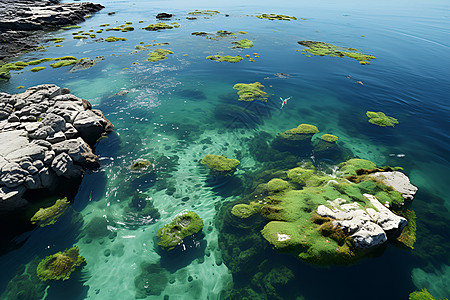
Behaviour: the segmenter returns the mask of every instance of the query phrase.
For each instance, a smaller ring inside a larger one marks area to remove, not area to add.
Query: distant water
[[[0,82],[0,90],[9,93],[20,92],[16,87],[50,83],[69,88],[73,94],[89,100],[96,108],[101,109],[116,127],[115,133],[97,143],[96,150],[102,164],[100,170],[86,174],[72,205],[73,210],[53,226],[37,228],[17,238],[19,247],[0,257],[0,290],[4,290],[20,266],[77,244],[88,265],[66,282],[52,283],[45,293],[47,299],[135,299],[137,285],[150,291],[147,299],[218,299],[223,291],[249,284],[252,278],[233,278],[223,260],[218,242],[219,228],[214,220],[221,206],[243,196],[242,180],[262,165],[253,157],[249,144],[257,134],[264,132],[268,138],[302,123],[314,124],[323,132],[339,136],[341,145],[351,149],[355,157],[372,160],[379,165],[401,166],[419,190],[412,206],[417,215],[417,241],[414,252],[389,246],[379,257],[366,259],[353,266],[322,268],[306,265],[290,256],[270,252],[272,263],[289,266],[295,274],[294,283],[282,288],[279,297],[291,299],[406,299],[412,290],[426,288],[437,298],[450,297],[450,183],[449,179],[450,77],[450,10],[448,1],[299,1],[218,2],[204,1],[102,1],[106,8],[82,24],[80,29],[62,30],[46,33],[45,38],[66,38],[58,48],[51,41],[43,44],[47,51],[23,54],[18,60],[27,61],[46,57],[75,56],[79,58],[103,55],[105,59],[90,69],[73,73],[66,67],[33,73],[28,71],[14,72],[10,82]],[[184,210],[194,210],[204,219],[204,238],[186,244],[191,247],[172,256],[162,255],[156,247],[156,231]],[[349,58],[309,57],[301,54],[300,40],[316,40],[359,49],[378,58],[364,66]],[[220,186],[210,181],[198,162],[207,154],[223,154],[241,161],[235,180]],[[271,99],[252,115],[232,111],[239,105],[233,84],[251,82],[262,82]],[[135,30],[127,33],[112,31],[97,33],[98,37],[124,37],[128,40],[111,43],[72,39],[73,31],[99,31],[101,24],[121,25],[132,21]],[[243,50],[231,49],[233,38],[212,40],[190,34],[196,31],[215,32],[219,30],[248,32],[238,37],[252,40],[255,47]],[[140,28],[156,22],[154,16],[160,12],[175,13],[175,18],[165,23],[178,22],[181,27],[157,32],[145,31]],[[132,52],[140,44],[170,43],[148,49],[164,48],[173,51],[166,60],[154,63],[145,61],[149,51]],[[398,119],[400,124],[393,128],[383,128],[367,123],[366,110],[383,112]],[[153,160],[157,170],[150,174],[130,173],[129,166],[138,158]],[[159,218],[133,211],[133,204],[140,201],[139,195],[159,211]],[[206,60],[205,56],[218,54],[244,56],[243,62],[235,64]],[[221,14],[187,21],[187,13],[195,9],[218,9]],[[298,21],[269,21],[253,17],[261,13],[284,14],[297,17]],[[280,97],[291,97],[286,107],[280,109]],[[289,78],[278,78],[274,73],[289,73]],[[116,95],[121,90],[129,91],[124,95]],[[252,63],[245,55],[255,58]]]

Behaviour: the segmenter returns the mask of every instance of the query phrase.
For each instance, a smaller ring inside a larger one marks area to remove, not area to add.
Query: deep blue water
[[[261,165],[252,155],[249,143],[258,133],[265,132],[272,136],[303,123],[315,124],[322,133],[336,134],[342,146],[350,149],[355,157],[371,160],[379,165],[401,166],[419,190],[411,207],[417,214],[417,241],[412,251],[389,246],[376,257],[363,260],[352,266],[321,268],[307,265],[288,255],[282,255],[270,250],[260,254],[274,265],[288,265],[296,275],[292,283],[278,289],[280,298],[291,299],[302,296],[306,299],[406,299],[413,290],[426,288],[437,298],[450,297],[450,219],[449,215],[450,83],[450,7],[448,1],[379,1],[372,3],[357,1],[332,2],[280,1],[238,2],[184,1],[100,1],[106,8],[82,24],[80,29],[50,32],[45,36],[66,38],[59,49],[50,41],[46,52],[33,52],[21,55],[17,60],[28,61],[39,58],[72,55],[78,58],[102,55],[106,58],[89,70],[70,73],[70,67],[56,69],[48,68],[40,72],[13,72],[10,82],[0,82],[0,90],[9,93],[20,92],[16,87],[50,83],[69,88],[72,94],[90,100],[95,107],[101,109],[116,127],[116,132],[97,144],[96,151],[103,163],[100,170],[86,174],[72,205],[74,212],[65,216],[54,226],[34,229],[16,238],[19,247],[0,256],[0,290],[5,289],[18,267],[77,244],[88,264],[67,282],[51,284],[44,299],[134,299],[136,279],[143,263],[159,264],[148,276],[149,285],[161,292],[147,299],[162,299],[165,294],[171,299],[218,299],[223,291],[248,285],[252,278],[233,277],[222,260],[218,239],[220,228],[215,223],[220,206],[244,196],[239,181],[228,182],[221,187],[207,181],[207,174],[197,164],[206,154],[224,154],[229,157],[239,156],[241,165],[235,177],[242,181]],[[204,219],[205,236],[199,246],[173,257],[161,257],[155,246],[156,231],[184,209],[194,210]],[[259,117],[244,115],[234,118],[225,112],[238,102],[233,84],[261,82],[270,98],[266,105],[257,110]],[[349,58],[306,56],[301,54],[300,40],[315,40],[358,49],[377,58],[367,66]],[[127,41],[113,43],[73,40],[72,33],[79,30],[99,30],[101,24],[121,25],[133,21],[134,31],[125,33],[112,31],[96,34],[104,38],[110,36],[127,37]],[[133,218],[125,213],[132,194],[138,191],[146,195],[160,212],[160,219]],[[219,30],[248,32],[238,37],[252,40],[255,47],[241,50],[231,49],[233,38],[212,40],[190,35],[195,31],[215,32]],[[166,42],[171,44],[155,47],[173,50],[167,59],[156,63],[146,62],[148,51],[132,53],[140,42],[147,44]],[[181,24],[179,28],[156,32],[139,29],[156,21],[154,15],[163,11],[176,14],[172,21]],[[396,128],[381,128],[368,123],[364,113],[368,111],[381,111],[400,120]],[[158,173],[138,178],[127,169],[138,157],[155,161]],[[205,60],[206,56],[218,53],[255,57],[253,63],[246,58],[235,64]],[[186,20],[187,13],[195,9],[218,9],[221,13],[212,17]],[[273,13],[297,16],[297,21],[269,21],[253,17],[261,13]],[[88,225],[91,220],[103,220],[104,232],[92,233]],[[281,111],[279,97],[292,97]],[[278,78],[274,73],[289,73],[289,78]],[[130,92],[123,96],[114,95],[124,88]]]

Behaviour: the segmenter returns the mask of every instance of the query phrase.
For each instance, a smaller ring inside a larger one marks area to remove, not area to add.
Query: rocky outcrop
[[[88,101],[69,94],[61,94],[61,89],[55,85],[41,85],[27,89],[24,93],[13,95],[0,92],[0,212],[14,209],[25,206],[28,202],[22,197],[26,190],[50,188],[59,178],[74,179],[80,179],[84,173],[86,169],[93,169],[100,166],[98,158],[92,151],[91,146],[103,135],[113,130],[113,126],[103,115],[100,111],[92,109]]]
[[[85,16],[98,11],[105,7],[101,5],[87,2],[77,3],[62,3],[61,5],[59,0],[2,0],[0,3],[0,39],[3,43],[0,43],[0,61],[12,56],[17,53],[30,50],[36,46],[39,40],[33,33],[37,30],[46,30],[68,25],[73,25],[85,21]]]
[[[402,194],[402,197],[406,200],[413,200],[414,197],[418,189],[417,187],[411,184],[409,179],[406,175],[401,172],[397,171],[390,172],[376,172],[369,175],[372,176],[382,181],[385,185],[392,187],[396,191]]]
[[[329,207],[321,204],[317,209],[317,213],[321,216],[333,219],[333,225],[338,226],[346,233],[353,237],[355,246],[359,248],[372,248],[380,245],[387,241],[388,235],[398,233],[408,224],[406,219],[393,213],[387,208],[379,202],[377,198],[369,194],[362,194],[370,203],[372,207],[363,208],[361,205],[355,202],[345,204],[346,200],[338,198],[333,201],[328,201]]]

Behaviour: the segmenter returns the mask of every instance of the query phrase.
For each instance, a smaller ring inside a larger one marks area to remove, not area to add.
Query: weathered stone
[[[97,139],[101,136],[105,129],[108,124],[106,120],[102,118],[97,115],[91,110],[87,110],[78,114],[73,124],[73,126],[77,129],[81,136],[86,142],[90,144],[94,144]]]
[[[38,189],[42,188],[42,185],[41,180],[39,174],[35,174],[31,176],[28,176],[25,180],[24,186],[29,189]]]
[[[29,174],[29,173],[21,168],[19,164],[15,163],[8,163],[2,167],[0,179],[0,184],[10,188],[16,187],[24,183],[25,179]]]
[[[66,153],[62,152],[54,158],[54,159],[51,166],[58,176],[63,176],[70,179],[79,177],[83,174],[83,170],[80,166],[74,165],[73,161],[70,156]]]
[[[76,139],[68,140],[53,145],[53,149],[58,156],[61,153],[68,153],[72,159],[76,162],[80,164],[86,165],[88,167],[92,168],[99,167],[99,161],[97,155],[93,154],[91,149],[87,143],[80,137]]]
[[[65,134],[63,132],[59,131],[60,132],[56,132],[54,135],[50,136],[47,137],[46,140],[47,141],[51,143],[58,143],[64,141],[66,138]]]
[[[418,189],[417,187],[411,184],[409,179],[406,175],[401,172],[397,171],[390,172],[378,172],[369,175],[379,179],[385,184],[392,187],[396,191],[402,194],[403,198],[406,200],[413,200],[414,197]]]
[[[10,188],[6,187],[2,186],[4,187],[0,187],[0,211],[12,211],[25,206],[29,203],[29,202],[22,198],[22,196],[26,190],[27,189],[23,186],[19,186],[14,188]]]
[[[45,152],[44,161],[43,159],[44,164],[49,165],[53,160],[55,156],[55,152],[53,151],[47,151]]]

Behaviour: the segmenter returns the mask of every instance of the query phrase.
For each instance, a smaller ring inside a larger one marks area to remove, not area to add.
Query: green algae
[[[206,59],[213,60],[219,62],[226,62],[235,63],[239,62],[243,59],[240,55],[234,56],[227,55],[225,56],[218,55],[215,55],[211,56],[207,56]]]
[[[42,70],[46,69],[46,67],[33,67],[35,68],[31,68],[30,71],[33,72],[38,72]]]
[[[334,142],[338,141],[338,137],[330,134],[325,134],[320,137],[321,139],[322,140],[329,143],[336,143]]]
[[[106,27],[111,25],[108,23],[104,24],[101,24],[100,27]]]
[[[357,175],[357,171],[361,169],[372,169],[376,168],[376,165],[372,162],[368,160],[354,158],[342,163],[338,165],[339,169],[340,173],[341,171],[342,176],[348,176]]]
[[[167,55],[169,54],[173,54],[173,52],[169,50],[165,49],[157,49],[155,50],[149,54],[149,56],[146,60],[146,61],[155,62],[163,60],[168,58]]]
[[[344,57],[352,58],[360,62],[360,64],[370,64],[370,60],[376,59],[376,56],[363,54],[357,51],[357,49],[351,48],[344,48],[333,45],[328,43],[315,41],[299,41],[298,43],[303,46],[308,48],[307,49],[302,50],[302,54],[310,53],[310,54],[318,56]]]
[[[271,14],[260,14],[262,15],[257,15],[256,17],[261,19],[278,20],[286,20],[284,21],[298,20],[296,19],[298,18],[285,15]]]
[[[106,37],[105,41],[108,42],[126,41],[127,40],[126,38],[116,37],[111,36],[107,38]]]
[[[375,112],[367,111],[366,114],[369,119],[368,121],[373,124],[377,125],[381,127],[393,127],[397,124],[399,124],[398,120],[392,117],[387,116],[382,112]]]
[[[49,207],[45,208],[40,208],[38,212],[36,212],[30,220],[34,224],[39,223],[41,227],[43,227],[54,224],[58,219],[66,210],[69,207],[70,203],[66,198],[56,200],[55,204]]]
[[[244,219],[248,218],[258,213],[258,206],[253,203],[249,204],[251,205],[245,204],[240,204],[234,205],[231,211],[231,214],[239,218]]]
[[[123,28],[122,31],[125,32],[134,31],[134,27],[131,26],[127,26]]]
[[[42,59],[31,61],[28,62],[28,65],[36,65],[40,64],[44,62],[50,61],[54,60],[51,58],[42,58]]]
[[[397,213],[399,215],[407,219],[408,223],[407,224],[403,229],[400,235],[396,239],[398,242],[411,249],[414,249],[414,244],[416,241],[416,217],[417,219],[415,212],[411,210],[404,210],[406,211],[401,211]]]
[[[201,160],[201,164],[206,165],[210,170],[213,174],[228,176],[233,174],[236,170],[237,167],[240,163],[240,161],[235,159],[230,159],[222,155],[221,156],[217,155],[207,155]]]
[[[234,89],[238,90],[239,100],[242,101],[250,101],[259,100],[263,102],[266,102],[268,98],[267,93],[262,90],[265,87],[259,82],[255,82],[249,84],[239,83],[234,85],[233,88]]]
[[[150,31],[155,31],[159,30],[170,29],[174,28],[174,27],[168,24],[166,24],[161,22],[159,23],[151,24],[141,29],[144,29]]]
[[[288,182],[284,180],[278,178],[274,178],[267,183],[267,190],[271,193],[276,193],[284,191],[290,188],[290,186]]]
[[[211,16],[219,14],[220,12],[216,10],[196,10],[192,12],[187,13],[190,15],[194,15],[198,16],[203,15]]]
[[[51,66],[53,68],[58,68],[66,66],[73,65],[79,62],[79,60],[75,59],[76,60],[70,59],[66,59],[64,60],[59,60],[58,62],[50,64],[49,66]]]
[[[409,300],[436,300],[436,298],[432,295],[430,294],[426,288],[424,288],[420,291],[415,291],[409,294]],[[441,300],[447,300],[447,298],[443,299]]]
[[[23,69],[27,66],[28,66],[28,63],[27,63],[19,61],[18,62],[12,63],[7,63],[0,66],[0,80],[9,80],[11,77],[11,75],[9,71],[13,70],[14,71],[22,70]]]
[[[239,34],[247,34],[247,32],[243,31],[238,31]]]
[[[244,49],[253,47],[253,42],[251,40],[245,39],[241,39],[243,40],[239,40],[232,43],[236,45],[233,47],[240,48]]]
[[[75,29],[80,28],[82,27],[78,25],[73,25],[69,26],[64,26],[60,28],[66,30],[72,29]]]
[[[130,166],[131,171],[132,170],[135,171],[147,169],[151,166],[152,166],[152,163],[150,161],[146,160],[139,160],[135,162]]]
[[[159,229],[157,232],[158,245],[164,250],[170,250],[174,248],[178,245],[182,243],[184,238],[188,237],[201,231],[203,227],[203,220],[195,212],[190,211],[184,212],[179,215],[170,223]]]
[[[60,43],[64,41],[66,39],[64,38],[53,38],[48,40],[51,41],[55,43]]]
[[[113,28],[108,28],[104,30],[106,31],[122,31],[122,28],[120,27],[111,27]]]
[[[72,272],[79,266],[85,263],[85,258],[79,255],[79,248],[75,246],[62,252],[58,252],[43,259],[39,264],[37,268],[37,274],[38,278],[42,281],[53,280],[68,280]]]

